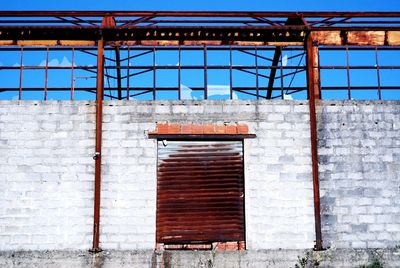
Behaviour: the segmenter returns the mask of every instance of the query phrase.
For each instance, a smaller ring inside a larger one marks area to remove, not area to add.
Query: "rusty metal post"
[[[377,76],[378,92],[378,99],[380,100],[382,99],[381,88],[380,71],[379,66],[379,62],[378,57],[379,59],[378,52],[378,47],[375,47],[375,56],[376,64]]]
[[[256,76],[256,99],[259,100],[259,78],[258,61],[258,57],[257,46],[255,46],[255,60]]]
[[[230,56],[229,71],[229,75],[230,91],[230,98],[232,101],[233,97],[233,92],[232,87],[233,89],[233,84],[232,67],[233,63],[232,58],[232,46],[230,46]]]
[[[101,161],[102,157],[101,153],[102,137],[102,116],[103,112],[104,82],[104,44],[103,40],[98,40],[97,67],[96,98],[96,132],[95,153],[93,157],[95,161],[95,178],[94,201],[94,215],[93,238],[93,245],[91,251],[94,252],[100,252],[101,250],[99,246],[100,226],[100,205],[101,183]]]
[[[122,100],[122,88],[121,67],[120,54],[120,50],[119,46],[116,46],[115,49],[115,56],[117,77],[117,82],[118,96],[118,100]]]
[[[127,61],[128,59],[127,66],[127,100],[131,99],[130,98],[130,48],[128,45],[127,51],[128,55],[127,53]]]
[[[181,46],[179,46],[178,49],[178,100],[181,100]]]
[[[23,47],[21,47],[20,56],[20,69],[19,86],[19,93],[18,100],[22,100],[22,90],[23,84],[22,86],[23,76]]]
[[[153,100],[157,99],[156,98],[156,50],[154,46],[152,50],[153,52],[153,56],[152,54],[153,58],[153,90],[152,95],[153,93]]]
[[[319,184],[318,163],[317,132],[316,109],[316,99],[320,99],[320,87],[318,51],[318,46],[313,41],[310,35],[306,39],[307,61],[307,80],[309,101],[310,123],[312,168],[313,183],[314,205],[315,227],[316,239],[316,243],[314,247],[315,250],[323,250],[322,239],[321,223],[320,200]]]
[[[46,55],[45,70],[44,87],[44,101],[48,100],[47,99],[47,93],[48,77],[48,69],[49,53],[49,49],[47,46],[46,51]]]
[[[75,80],[74,73],[74,63],[75,65],[74,60],[75,52],[74,48],[72,48],[72,52],[71,59],[72,63],[71,64],[71,85],[70,100],[73,101],[74,99]]]
[[[349,53],[348,46],[346,46],[346,69],[347,77],[348,93],[348,100],[351,100],[351,87],[350,72]]]
[[[203,52],[204,60],[204,99],[208,99],[208,86],[207,69],[207,48],[205,44],[204,46],[204,54]]]

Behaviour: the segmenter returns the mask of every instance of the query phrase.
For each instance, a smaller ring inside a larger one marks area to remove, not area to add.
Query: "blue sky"
[[[157,1],[143,0],[138,1],[132,0],[37,0],[1,0],[0,9],[3,10],[168,10],[172,11],[185,10],[196,10],[201,11],[205,10],[228,11],[400,11],[400,1],[396,0],[299,0],[256,0],[252,1],[240,0],[159,0]]]

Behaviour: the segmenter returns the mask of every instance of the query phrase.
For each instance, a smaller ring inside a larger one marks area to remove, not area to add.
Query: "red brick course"
[[[219,134],[228,134],[232,135],[237,134],[249,134],[249,130],[248,125],[244,124],[228,124],[230,125],[222,124],[186,124],[170,123],[172,124],[166,123],[157,123],[157,127],[155,131],[150,131],[149,134],[194,134],[198,135],[203,134],[214,134],[212,135]]]

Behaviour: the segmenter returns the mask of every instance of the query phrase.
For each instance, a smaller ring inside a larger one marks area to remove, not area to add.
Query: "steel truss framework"
[[[16,66],[0,66],[0,71],[16,69],[20,71],[20,86],[15,88],[1,88],[0,91],[18,91],[21,100],[23,91],[35,90],[38,88],[22,88],[23,72],[29,69],[43,69],[45,72],[43,100],[47,100],[47,91],[70,90],[72,100],[76,91],[88,91],[96,94],[95,198],[94,205],[93,251],[101,251],[99,245],[101,166],[102,114],[103,101],[105,96],[111,99],[129,99],[149,91],[155,100],[157,91],[168,90],[176,90],[180,99],[181,89],[180,82],[176,88],[156,88],[156,70],[173,69],[178,71],[178,79],[181,79],[181,69],[203,69],[204,86],[193,89],[204,91],[204,99],[208,99],[207,88],[207,71],[214,69],[229,69],[230,77],[229,90],[231,99],[234,92],[244,92],[258,99],[280,98],[286,93],[301,91],[307,92],[310,114],[310,123],[316,242],[315,250],[323,250],[321,226],[318,169],[316,107],[323,91],[330,89],[347,89],[349,99],[353,90],[377,89],[380,100],[382,90],[398,89],[399,85],[390,86],[382,85],[380,81],[380,70],[389,69],[399,69],[399,66],[380,66],[378,54],[380,50],[400,50],[400,12],[204,12],[177,12],[73,11],[16,11],[12,12],[0,12],[0,51],[20,51],[20,64]],[[71,81],[71,88],[52,88],[47,85],[48,69],[70,69],[72,73],[77,70],[81,69],[93,74],[96,79],[96,85],[92,88],[74,88],[73,75]],[[185,49],[200,50],[204,52],[204,63],[199,66],[160,66],[155,63],[155,52],[159,50],[179,50],[179,55]],[[207,52],[212,50],[237,51],[254,56],[254,64],[250,66],[234,66],[230,55],[230,65],[211,66],[207,65]],[[371,69],[376,71],[378,85],[357,88],[350,84],[350,69]],[[321,87],[320,72],[324,69],[344,69],[347,73],[347,85],[338,87]],[[348,62],[348,51],[355,49],[376,51],[376,62],[371,66],[351,66]],[[346,50],[347,62],[344,66],[320,66],[320,50]],[[48,55],[50,50],[70,50],[72,54],[72,66],[48,66]],[[44,50],[46,54],[45,66],[24,66],[23,61],[24,52],[31,50]],[[235,87],[232,82],[232,71],[252,73],[256,78],[256,85],[247,88]],[[286,76],[294,76],[302,71],[306,73],[305,85],[294,89],[289,86],[276,86],[275,80],[281,81]],[[129,77],[139,75],[151,71],[153,75],[153,86],[146,88],[136,88],[129,85]],[[74,66],[74,54],[78,51],[92,55],[98,60],[96,66]],[[282,53],[284,49],[296,52],[294,58],[304,57],[306,65],[282,66]],[[129,60],[150,53],[153,57],[153,64],[144,67],[130,66]],[[104,92],[105,79],[114,79],[118,82],[116,88],[109,88],[109,95]],[[266,50],[274,51],[272,57],[264,57],[259,53]],[[114,58],[106,58],[103,53],[108,50],[114,50]],[[268,83],[260,84],[260,78],[268,79]],[[109,74],[108,70],[116,70],[116,75]],[[263,59],[270,64],[259,64]],[[128,53],[126,57],[121,57],[122,53]],[[111,61],[112,65],[104,66]]]
[[[105,57],[104,75],[108,92],[105,97],[109,99],[134,99],[144,95],[148,99],[159,99],[157,92],[174,92],[173,98],[181,99],[182,70],[203,70],[203,86],[190,87],[195,91],[201,91],[203,100],[209,98],[207,72],[214,70],[229,70],[229,99],[237,92],[246,98],[263,99],[282,98],[286,95],[308,91],[305,78],[300,85],[292,86],[293,79],[307,68],[301,62],[305,54],[305,39],[309,36],[320,51],[342,50],[346,52],[346,63],[342,65],[318,65],[319,70],[345,70],[347,74],[347,82],[336,86],[321,84],[319,91],[346,90],[348,99],[352,98],[352,91],[377,90],[376,99],[382,99],[382,90],[399,90],[400,83],[387,85],[381,82],[381,70],[399,70],[400,66],[380,64],[378,52],[386,50],[397,52],[400,48],[400,25],[399,12],[380,13],[376,12],[185,12],[84,12],[76,11],[54,12],[32,12],[17,11],[13,12],[0,12],[0,52],[19,53],[19,64],[0,66],[0,70],[20,71],[19,86],[0,87],[0,93],[18,91],[18,99],[24,99],[23,92],[43,92],[37,99],[48,100],[48,92],[69,91],[71,101],[80,91],[96,94],[96,86],[74,86],[79,77],[75,73],[84,69],[94,79],[97,73],[97,66],[75,65],[80,55],[87,54],[97,57],[96,51],[99,40],[103,40],[103,50],[113,52],[111,57]],[[376,70],[377,83],[359,86],[350,84],[350,74],[352,70]],[[376,53],[376,62],[367,66],[349,64],[349,50],[368,50]],[[71,85],[62,87],[48,86],[49,70],[71,70]],[[186,50],[201,51],[205,55],[202,65],[181,65],[181,53]],[[179,51],[177,66],[156,64],[156,52],[165,50]],[[65,66],[49,66],[49,54],[54,51],[63,51],[71,53],[72,64]],[[157,86],[157,71],[172,70],[177,72],[177,85],[172,87]],[[207,52],[219,50],[230,53],[230,64],[207,65]],[[43,70],[43,87],[22,86],[27,83],[23,73],[32,70]],[[34,51],[46,53],[46,62],[41,66],[24,65],[24,54]],[[248,54],[254,57],[254,63],[250,65],[234,65],[232,61],[232,51]],[[238,86],[232,83],[237,72],[244,72],[255,76],[255,84]],[[141,79],[145,73],[152,73],[152,85],[139,87],[130,81],[135,78]],[[284,51],[296,54],[289,59],[300,60],[297,64],[290,66],[283,66],[282,57]],[[135,65],[130,62],[151,53],[153,61],[146,66]],[[265,51],[274,52],[269,56],[262,56]],[[290,82],[283,81],[290,77]]]

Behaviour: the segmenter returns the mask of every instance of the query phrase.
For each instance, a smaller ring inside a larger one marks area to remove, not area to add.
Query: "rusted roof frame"
[[[0,17],[49,17],[53,16],[76,17],[101,17],[105,16],[124,17],[144,17],[148,16],[167,17],[270,17],[274,18],[291,17],[317,18],[324,17],[368,17],[372,18],[381,17],[400,17],[400,12],[324,12],[311,12],[307,11],[285,12],[272,12],[238,11],[0,11]]]
[[[272,89],[274,84],[277,68],[273,68],[270,72],[268,84],[267,94],[266,95],[267,99],[271,99],[272,95]],[[277,67],[282,55],[282,47],[280,46],[276,46],[272,62],[272,66]],[[297,25],[308,26],[304,19],[300,18],[296,17],[298,18],[288,18],[286,22],[285,21],[285,25]],[[281,65],[282,67],[282,63],[281,61]]]

